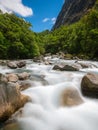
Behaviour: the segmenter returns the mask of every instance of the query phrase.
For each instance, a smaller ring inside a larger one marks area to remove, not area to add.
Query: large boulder
[[[19,61],[16,63],[19,68],[25,67],[26,66],[26,62],[24,61]]]
[[[81,88],[83,95],[95,98],[98,98],[98,74],[88,73],[82,78],[81,87]]]
[[[62,71],[63,66],[59,65],[53,65],[55,66],[51,69],[56,70],[61,70]]]
[[[79,70],[76,66],[70,65],[66,65],[61,69],[64,71],[79,71]]]
[[[25,80],[29,78],[30,76],[30,74],[26,72],[22,72],[24,73],[17,74],[20,81],[21,80]]]
[[[83,100],[80,95],[77,89],[73,87],[69,87],[64,90],[63,91],[61,94],[60,99],[60,104],[63,106],[68,106],[69,107],[79,105],[83,103]]]
[[[15,74],[7,74],[7,78],[9,82],[17,82],[18,80],[18,76]]]
[[[75,63],[73,64],[66,65],[61,69],[64,71],[80,71],[78,70],[82,69],[81,65]]]
[[[23,107],[26,102],[29,101],[29,97],[21,94],[19,90],[19,86],[18,86],[14,83],[8,83],[1,80],[0,81],[0,121],[1,123],[5,121],[16,111],[20,108]]]
[[[16,69],[17,67],[16,63],[14,62],[9,62],[8,61],[7,66],[12,69]]]

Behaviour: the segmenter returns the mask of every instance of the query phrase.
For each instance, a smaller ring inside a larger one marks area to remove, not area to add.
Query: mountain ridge
[[[52,30],[53,30],[60,27],[62,25],[68,25],[76,22],[80,20],[81,17],[85,15],[88,11],[90,9],[93,7],[96,1],[97,0],[77,0],[79,1],[73,0],[65,0],[65,1],[59,14],[57,18],[56,22],[53,27]]]

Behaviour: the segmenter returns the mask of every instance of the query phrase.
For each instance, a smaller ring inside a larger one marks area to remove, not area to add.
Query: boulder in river
[[[80,95],[77,89],[73,87],[69,87],[64,90],[63,91],[61,94],[60,100],[60,104],[63,106],[68,106],[69,107],[79,105],[83,103],[83,100]]]
[[[15,74],[7,74],[7,78],[9,82],[14,82],[14,83],[18,81],[18,76]]]
[[[25,67],[26,66],[26,62],[24,61],[19,61],[16,63],[19,68]]]
[[[95,98],[98,98],[98,74],[91,73],[87,73],[82,79],[81,86],[81,88],[83,95]]]
[[[15,85],[17,84],[12,83],[8,83],[0,81],[0,122],[4,122],[5,121],[16,111],[20,108],[23,107],[26,102],[29,101],[29,97],[20,93],[19,86]]]
[[[16,63],[14,62],[9,62],[8,61],[7,66],[12,69],[16,69],[17,67]]]
[[[29,78],[30,76],[30,74],[26,72],[22,72],[24,73],[17,74],[20,81],[21,80],[25,80]]]
[[[64,71],[78,71],[82,68],[80,64],[79,66],[77,63],[76,63],[69,65],[69,64],[64,66],[62,69]]]
[[[53,70],[61,70],[62,71],[63,66],[58,65],[54,65]]]

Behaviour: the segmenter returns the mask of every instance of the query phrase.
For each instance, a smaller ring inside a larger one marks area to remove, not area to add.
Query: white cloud
[[[5,12],[10,13],[14,12],[24,17],[26,17],[32,15],[33,15],[33,10],[30,8],[24,5],[23,6],[22,0],[0,0],[0,9],[4,12],[2,13],[7,13]]]
[[[53,25],[54,23],[55,25],[56,19],[54,16],[51,20]]]
[[[56,20],[56,18],[54,17],[52,18],[45,18],[41,21],[44,22],[42,23],[49,22],[53,24],[55,24]]]
[[[50,20],[49,18],[44,18],[42,22],[44,22],[44,23]]]

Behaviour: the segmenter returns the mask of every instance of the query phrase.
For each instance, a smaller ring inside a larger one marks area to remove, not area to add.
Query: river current
[[[25,69],[18,69],[14,71],[25,71],[29,72],[33,75],[36,75],[37,79],[36,77],[32,82],[32,87],[31,87],[27,89],[22,92],[23,93],[30,96],[31,100],[31,102],[27,103],[22,109],[22,115],[21,117],[17,117],[16,119],[20,128],[19,130],[98,130],[98,100],[96,99],[91,99],[83,96],[81,92],[81,81],[83,76],[88,72],[98,73],[98,69],[93,67],[91,68],[86,69],[82,69],[78,72],[60,71],[54,70],[52,69],[54,65],[44,65],[43,63],[35,63],[31,61],[33,60],[27,60],[27,65]],[[73,87],[77,89],[79,91],[80,95],[84,102],[83,104],[71,107],[65,106],[61,106],[60,101],[60,96],[63,90],[67,88],[68,87]],[[60,62],[66,62],[70,64],[76,61],[72,60],[73,61],[68,60],[60,60],[56,58],[50,60],[54,63],[52,64],[56,64]],[[0,66],[0,71],[3,73],[9,72],[13,72],[13,70],[7,68],[1,67]],[[98,62],[86,61],[80,61],[86,63],[87,62],[92,63],[98,66]],[[42,77],[43,81],[42,79],[38,77]]]

